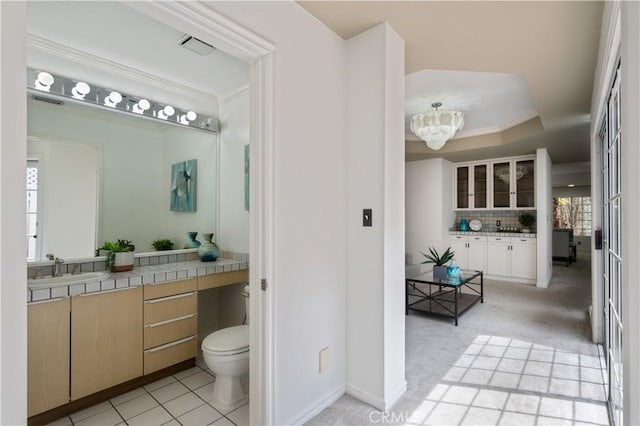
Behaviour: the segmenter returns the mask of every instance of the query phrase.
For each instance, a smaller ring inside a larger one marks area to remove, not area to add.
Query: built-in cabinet
[[[486,271],[487,275],[499,277],[527,280],[535,280],[537,272],[536,269],[536,239],[532,238],[504,237],[488,237],[487,250],[487,264]]]
[[[484,270],[487,259],[487,252],[486,248],[487,238],[486,236],[467,236],[457,235],[451,237],[451,247],[455,254],[454,258],[457,265],[464,269],[477,270]]]
[[[72,298],[71,319],[71,401],[111,387],[142,375],[143,371],[142,350],[143,346],[142,325],[142,287],[137,287],[94,293],[81,294]]]
[[[144,375],[148,374],[195,357],[197,352],[197,282],[195,278],[172,282],[148,285],[144,287]]]
[[[27,354],[28,396],[28,416],[32,416],[69,402],[69,390],[70,317],[70,297],[28,304],[28,350]]]
[[[477,209],[530,209],[535,208],[535,156],[525,156],[455,164],[454,169],[454,209],[460,210]]]
[[[509,237],[474,235],[452,235],[450,239],[450,246],[455,252],[455,261],[462,269],[483,270],[488,278],[507,279],[530,283],[535,282],[537,274],[536,265],[536,238],[524,237]]]

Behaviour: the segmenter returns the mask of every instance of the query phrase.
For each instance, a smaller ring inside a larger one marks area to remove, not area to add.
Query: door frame
[[[273,44],[200,2],[122,2],[126,5],[169,26],[189,33],[227,53],[248,62],[251,66],[250,85],[250,196],[249,227],[251,268],[249,274],[251,297],[249,311],[250,318],[258,319],[250,323],[250,424],[275,424],[274,386],[275,376],[274,349],[274,279],[274,173],[273,166],[275,156],[273,130],[274,113],[273,109],[275,49]]]

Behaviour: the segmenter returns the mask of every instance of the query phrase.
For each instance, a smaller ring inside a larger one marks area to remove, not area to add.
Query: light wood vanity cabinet
[[[126,289],[84,294],[71,298],[71,400],[78,399],[143,375],[143,369],[142,302],[143,290],[141,286]]]
[[[70,299],[68,297],[59,299],[28,304],[28,416],[32,416],[69,402],[69,363],[70,341]]]
[[[144,374],[148,374],[195,357],[197,353],[197,278],[188,279],[144,286]]]

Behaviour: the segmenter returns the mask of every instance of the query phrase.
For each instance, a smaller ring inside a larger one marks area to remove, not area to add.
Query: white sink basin
[[[47,287],[65,286],[87,282],[98,281],[105,279],[109,276],[108,272],[105,271],[101,272],[97,272],[77,274],[76,275],[68,274],[58,277],[49,277],[37,279],[29,279],[27,282],[29,289]]]

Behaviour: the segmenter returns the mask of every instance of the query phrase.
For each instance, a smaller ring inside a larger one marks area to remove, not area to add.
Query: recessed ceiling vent
[[[64,102],[60,100],[55,99],[37,95],[32,95],[31,97],[32,99],[52,104],[58,105],[62,105]]]
[[[215,50],[215,47],[198,39],[194,37],[189,35],[185,35],[179,42],[181,46],[198,54],[204,56],[210,53]]]

